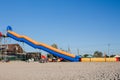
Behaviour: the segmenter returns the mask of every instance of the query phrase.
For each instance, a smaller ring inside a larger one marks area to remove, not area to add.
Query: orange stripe
[[[30,42],[34,43],[33,44],[42,46],[54,51],[68,56],[75,58],[75,55],[71,54],[61,50],[54,48],[43,43],[37,42],[34,40],[33,40],[30,38],[26,36],[22,36],[14,32],[10,31],[7,32],[19,38],[23,38],[29,41]]]

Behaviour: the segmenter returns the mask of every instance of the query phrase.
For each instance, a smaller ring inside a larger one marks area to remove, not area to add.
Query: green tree
[[[57,43],[56,45],[55,43],[51,45],[53,47],[57,49],[58,49]]]
[[[110,56],[110,57],[114,57],[117,56],[113,54],[111,55]]]
[[[89,54],[84,54],[83,57],[85,57],[85,58],[89,56]]]
[[[104,56],[104,57],[108,58],[109,57],[106,53]]]
[[[57,58],[58,58],[58,57],[52,54],[47,54],[47,57],[51,59],[55,58],[53,57]],[[52,47],[58,49],[57,43],[56,45],[55,43],[51,45]]]
[[[95,51],[93,57],[103,57],[103,53],[99,51]]]

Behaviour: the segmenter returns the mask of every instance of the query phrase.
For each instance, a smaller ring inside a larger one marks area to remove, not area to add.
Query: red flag
[[[0,31],[0,37],[2,37],[2,33]]]

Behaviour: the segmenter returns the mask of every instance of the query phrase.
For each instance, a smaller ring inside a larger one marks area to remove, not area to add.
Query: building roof
[[[116,55],[115,57],[120,57],[120,55]]]

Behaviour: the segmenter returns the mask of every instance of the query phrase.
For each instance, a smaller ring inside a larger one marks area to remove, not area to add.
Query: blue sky
[[[5,33],[6,29],[6,26],[10,25],[11,26],[12,26],[14,31],[20,34],[29,36],[30,37],[37,41],[42,42],[43,42],[50,45],[54,43],[58,44],[59,49],[60,48],[67,49],[69,45],[70,49],[71,47],[71,52],[77,54],[77,49],[81,50],[80,51],[80,54],[84,54],[87,53],[92,54],[97,50],[104,52],[102,53],[107,53],[108,51],[108,44],[110,44],[110,54],[120,54],[120,36],[119,38],[120,30],[120,0],[0,0],[0,31],[4,33]],[[24,49],[27,51],[36,51],[36,50],[26,45],[25,44]],[[22,45],[23,44],[10,39],[6,39],[8,43],[18,43]]]

